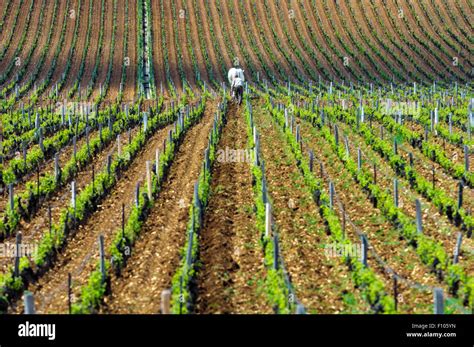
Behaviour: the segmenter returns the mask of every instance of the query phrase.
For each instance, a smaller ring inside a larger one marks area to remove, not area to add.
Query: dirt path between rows
[[[188,132],[178,150],[174,161],[171,166],[168,176],[154,205],[142,227],[141,236],[137,241],[125,268],[121,276],[111,278],[111,294],[105,298],[103,313],[159,313],[161,291],[170,287],[172,277],[177,269],[180,259],[180,252],[185,243],[186,235],[186,224],[188,220],[189,206],[192,200],[194,185],[200,171],[202,164],[203,153],[208,143],[208,135],[212,125],[216,108],[216,101],[208,101],[203,119]]]
[[[58,222],[60,217],[61,212],[64,207],[69,205],[71,200],[71,184],[69,183],[53,194],[41,202],[41,205],[37,212],[33,214],[29,220],[21,220],[17,230],[22,233],[22,241],[35,244],[41,239],[43,235],[49,228],[48,206],[51,206],[52,222],[53,224]],[[74,180],[76,185],[76,190],[78,195],[92,180],[92,169],[94,168],[96,175],[105,168],[106,163],[106,159],[109,154],[114,158],[117,153],[117,141],[112,141],[96,154],[93,160],[83,168],[80,168],[75,177],[70,181]],[[0,258],[0,271],[4,272],[9,265],[12,265],[12,260],[7,258]],[[128,132],[126,131],[121,134],[121,139],[122,149],[128,142]],[[139,129],[136,126],[131,133],[133,138]],[[72,156],[72,149],[68,156]],[[13,239],[12,235],[9,240]],[[8,238],[5,242],[9,242]]]
[[[242,108],[231,105],[226,126],[224,127],[221,140],[218,148],[218,156],[213,168],[210,200],[204,216],[203,227],[200,233],[200,261],[202,265],[197,274],[197,298],[195,312],[200,313],[272,313],[263,293],[258,291],[258,282],[264,278],[263,256],[259,242],[259,234],[256,228],[256,222],[252,207],[253,203],[252,179],[250,171],[250,165],[248,161],[235,162],[226,160],[224,156],[225,150],[245,150],[247,142],[246,126]]]
[[[98,236],[103,234],[105,243],[105,249],[108,249],[115,235],[116,230],[121,226],[122,203],[125,204],[125,214],[128,215],[135,198],[135,187],[137,182],[143,180],[145,175],[145,164],[147,160],[154,160],[156,148],[161,148],[163,141],[174,126],[172,124],[157,131],[147,142],[144,149],[136,156],[127,170],[122,173],[116,184],[107,197],[98,205],[96,210],[88,220],[78,228],[74,235],[68,242],[64,251],[58,257],[53,268],[50,270],[28,289],[34,293],[38,313],[66,313],[68,303],[66,286],[68,273],[72,273],[73,281],[73,286],[76,291],[87,282],[88,276],[95,267],[98,256]]]

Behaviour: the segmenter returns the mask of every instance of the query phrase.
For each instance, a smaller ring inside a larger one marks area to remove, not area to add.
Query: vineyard
[[[233,313],[256,314],[434,314],[474,314],[474,175],[473,2],[465,0],[308,0],[214,1],[192,0],[3,0],[0,9],[0,313],[123,314],[192,314]],[[240,106],[230,97],[227,73],[232,66],[245,70],[244,98]]]

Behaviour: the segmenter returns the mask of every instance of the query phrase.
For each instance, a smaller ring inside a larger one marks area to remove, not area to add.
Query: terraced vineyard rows
[[[7,0],[0,5],[0,313],[23,313],[32,310],[26,298],[34,297],[34,311],[40,313],[172,313],[176,314],[243,313],[434,313],[467,314],[474,313],[474,173],[474,120],[472,4],[462,0],[378,1],[336,0],[271,1],[131,0]],[[232,66],[245,69],[244,96],[240,106],[229,96],[228,71]]]

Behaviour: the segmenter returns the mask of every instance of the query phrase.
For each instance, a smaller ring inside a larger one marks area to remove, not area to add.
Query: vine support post
[[[270,237],[271,233],[272,223],[271,218],[272,220],[271,213],[271,204],[267,202],[266,204],[265,202],[265,237],[268,238]]]
[[[434,288],[433,294],[434,296],[434,314],[444,314],[444,300],[443,289],[441,288]]]
[[[106,278],[105,259],[104,244],[104,236],[101,234],[99,237],[99,243],[100,263],[100,268],[101,276],[102,283],[104,283]]]
[[[363,233],[361,236],[360,234],[361,244],[361,263],[365,266],[363,267],[368,267],[367,256],[368,246],[368,242],[366,237]]]
[[[394,304],[394,308],[396,312],[398,309],[398,281],[396,276],[394,274],[393,279],[393,288]]]
[[[279,268],[279,250],[278,235],[275,233],[273,236],[273,260],[274,270],[276,270],[276,272]]]
[[[140,184],[141,183],[137,182],[135,192],[135,203],[137,208],[139,207],[139,203],[140,189]]]
[[[394,192],[393,193],[394,199],[394,203],[395,207],[399,208],[399,194],[398,189],[399,187],[398,180],[396,177],[393,182],[393,188]]]
[[[68,298],[68,313],[71,314],[72,310],[72,280],[71,273],[68,273],[68,290],[67,294]]]
[[[334,185],[332,181],[329,182],[329,187],[330,207],[332,210],[334,207],[334,198],[335,192]]]
[[[150,161],[146,161],[146,171],[147,189],[148,197],[151,202],[152,199],[152,184],[151,163]]]
[[[453,263],[453,264],[457,264],[461,249],[462,239],[462,233],[458,231],[457,236],[456,245],[454,250]]]
[[[360,147],[359,147],[357,151],[357,155],[358,171],[360,172],[362,168],[362,155]]]
[[[9,193],[9,202],[10,208],[13,212],[14,208],[14,187],[13,183],[11,183],[8,185]]]
[[[469,171],[469,147],[466,145],[464,145],[464,159],[466,175]]]
[[[458,209],[461,209],[463,201],[463,183],[461,179],[458,184]]]
[[[119,133],[117,136],[117,153],[120,158],[122,152],[121,149],[121,138]]]
[[[419,199],[417,199],[415,200],[416,210],[416,222],[417,232],[421,234],[423,232],[422,219],[421,203],[420,203]]]
[[[21,248],[22,236],[21,232],[17,232],[16,236],[15,245],[15,251],[14,270],[14,277],[18,277],[20,274],[20,269],[19,269],[21,254]]]
[[[73,153],[74,161],[78,160],[77,159],[77,137],[75,136],[73,136]]]
[[[34,297],[32,293],[28,291],[26,291],[24,295],[24,303],[25,309],[24,313],[27,314],[36,314],[34,302]]]

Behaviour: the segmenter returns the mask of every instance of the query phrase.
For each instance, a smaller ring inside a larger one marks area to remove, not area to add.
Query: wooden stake
[[[161,294],[161,313],[164,314],[169,314],[171,313],[170,309],[170,305],[171,291],[168,289],[164,290],[163,290]]]

